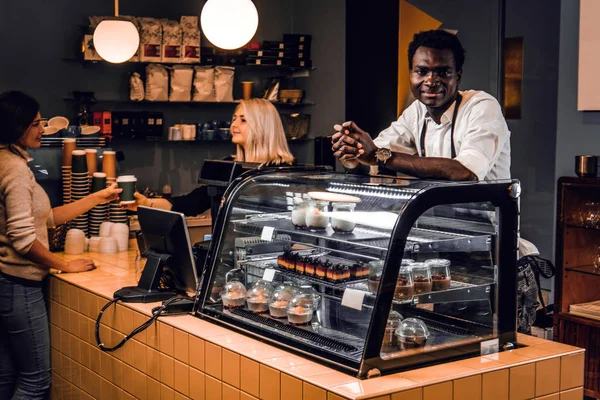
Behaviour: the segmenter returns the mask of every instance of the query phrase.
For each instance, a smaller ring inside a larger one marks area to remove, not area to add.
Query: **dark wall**
[[[396,119],[397,94],[398,54],[399,26],[399,1],[388,1],[373,3],[360,0],[346,0],[346,120],[353,120],[363,129],[375,136],[392,121]]]
[[[535,243],[543,257],[553,258],[554,206],[554,191],[555,183],[553,169],[555,161],[558,88],[558,59],[560,12],[560,0],[532,0],[524,3],[518,0],[506,0],[506,37],[523,37],[524,45],[522,100],[521,118],[507,121],[511,134],[512,156],[512,176],[522,181],[521,214],[521,236]]]
[[[39,0],[25,0],[20,2],[3,2],[0,18],[0,33],[3,49],[11,57],[5,57],[0,65],[0,91],[18,89],[30,93],[40,101],[43,116],[64,115],[72,119],[74,113],[73,104],[64,101],[75,90],[93,90],[99,100],[128,100],[128,84],[129,74],[140,67],[134,64],[112,65],[107,63],[85,64],[72,60],[79,44],[81,28],[87,26],[89,15],[112,15],[114,2],[101,0],[77,1],[55,0],[51,2]],[[297,110],[312,115],[311,137],[329,133],[331,124],[343,117],[344,101],[344,63],[339,61],[344,51],[345,4],[343,0],[320,2],[316,0],[254,0],[258,10],[260,23],[254,40],[276,40],[281,38],[283,33],[313,33],[313,61],[316,68],[309,77],[296,80],[298,86],[307,90],[306,97],[318,105]],[[148,186],[157,189],[168,183],[176,194],[189,192],[195,185],[202,160],[210,158],[220,158],[234,153],[234,147],[227,143],[199,143],[182,145],[173,143],[151,144],[141,142],[133,144],[114,144],[114,149],[124,151],[125,160],[119,164],[119,173],[135,173],[141,186]],[[152,110],[165,112],[165,125],[229,119],[235,107],[229,105],[167,104],[135,104],[119,102],[98,102],[94,110]],[[120,14],[177,19],[182,15],[200,15],[204,0],[178,0],[167,2],[160,0],[131,1],[120,1]],[[59,150],[42,149],[34,153],[35,160],[48,169],[52,179],[59,176]],[[312,142],[297,142],[289,145],[300,163],[312,162]],[[237,69],[236,81],[251,79],[265,83],[274,72]],[[238,98],[239,88],[234,86],[234,96]]]

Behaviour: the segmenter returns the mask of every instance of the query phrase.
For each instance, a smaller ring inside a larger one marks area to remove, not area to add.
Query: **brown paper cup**
[[[72,152],[77,149],[76,140],[77,139],[64,139],[63,142],[63,158],[62,165],[65,166],[71,166],[72,164]]]
[[[103,155],[102,166],[102,172],[106,173],[107,178],[116,178],[116,153],[113,151],[104,151]]]
[[[86,154],[86,158],[89,176],[92,177],[95,172],[97,172],[98,167],[97,162],[97,150],[95,149],[85,149]]]
[[[243,81],[242,83],[243,95],[243,99],[246,100],[251,99],[252,97],[253,82],[251,81]]]

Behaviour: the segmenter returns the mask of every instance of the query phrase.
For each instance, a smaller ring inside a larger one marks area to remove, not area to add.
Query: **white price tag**
[[[347,288],[343,294],[341,305],[347,307],[355,309],[360,311],[362,308],[363,300],[366,293],[365,291]]]
[[[261,239],[265,241],[272,241],[274,231],[274,227],[264,226],[261,235]]]
[[[276,271],[273,269],[268,268],[264,270],[263,278],[262,279],[267,281],[272,282],[274,278]]]
[[[480,343],[481,356],[488,355],[496,353],[498,353],[499,349],[499,339],[494,339],[488,340]]]

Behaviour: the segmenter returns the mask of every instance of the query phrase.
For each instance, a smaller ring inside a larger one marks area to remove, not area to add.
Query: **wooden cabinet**
[[[585,377],[584,386],[586,396],[600,398],[600,320],[575,315],[570,312],[570,305],[600,300],[600,273],[593,264],[598,264],[600,255],[600,178],[590,178],[561,177],[558,182],[557,200],[556,263],[558,269],[556,277],[554,311],[554,340],[586,349],[585,358]]]

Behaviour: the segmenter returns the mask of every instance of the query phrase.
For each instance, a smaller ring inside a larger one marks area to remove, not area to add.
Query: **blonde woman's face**
[[[231,125],[230,129],[232,137],[231,139],[232,143],[245,147],[247,139],[247,122],[245,116],[245,108],[242,106],[238,107],[233,116]]]

